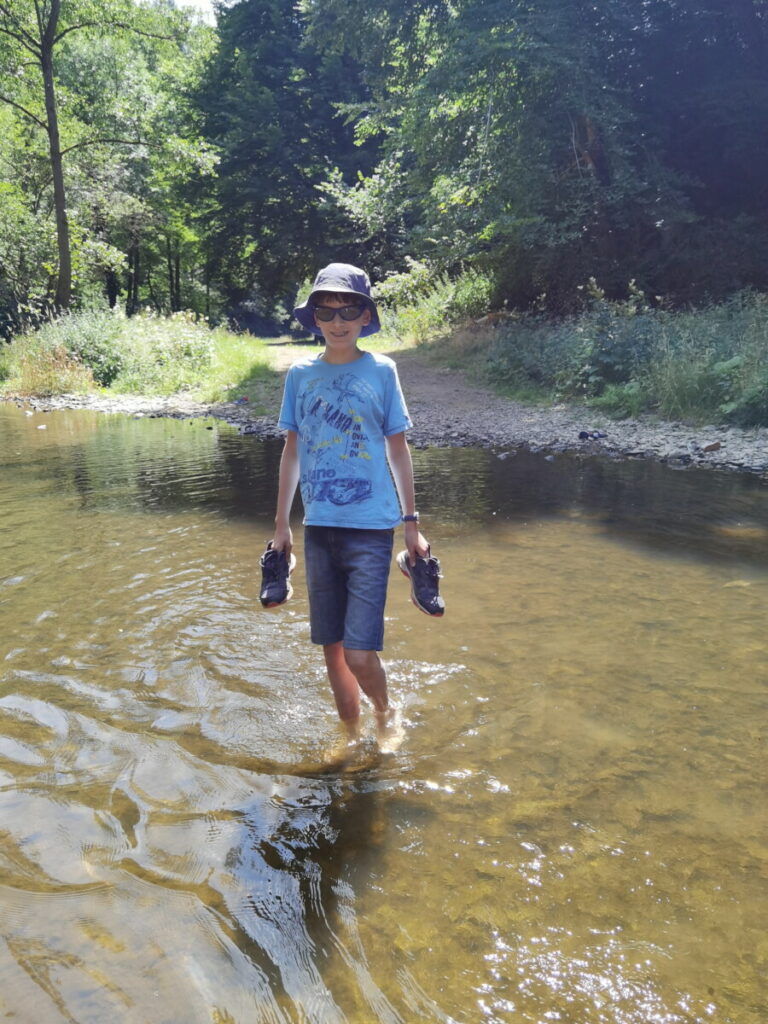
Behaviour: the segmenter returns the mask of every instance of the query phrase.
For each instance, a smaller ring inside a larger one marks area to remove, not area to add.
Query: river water
[[[449,449],[414,452],[424,528],[443,564],[446,616],[432,621],[409,604],[407,582],[394,571],[387,610],[387,662],[393,694],[402,706],[408,734],[397,756],[380,756],[370,734],[345,768],[327,760],[339,734],[319,657],[309,643],[299,527],[295,597],[283,608],[265,613],[258,602],[260,552],[269,537],[280,445],[243,437],[221,424],[59,412],[43,415],[0,406],[0,1012],[13,1021],[214,1024],[273,1022],[569,1022],[573,1024],[757,1024],[768,1019],[768,813],[766,809],[768,489],[755,480],[651,465]]]

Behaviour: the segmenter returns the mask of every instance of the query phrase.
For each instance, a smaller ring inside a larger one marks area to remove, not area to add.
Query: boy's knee
[[[344,649],[344,655],[348,668],[357,676],[369,672],[377,667],[379,663],[378,654],[374,651],[350,649]]]

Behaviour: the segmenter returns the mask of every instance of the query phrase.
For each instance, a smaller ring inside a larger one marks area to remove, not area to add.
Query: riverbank
[[[679,467],[697,467],[749,473],[768,480],[768,428],[743,429],[714,425],[695,427],[661,421],[651,417],[617,421],[577,405],[529,406],[498,395],[470,380],[463,371],[437,366],[418,348],[391,353],[395,357],[414,426],[409,436],[414,447],[490,447],[504,458],[520,448],[551,454],[574,452],[618,458],[652,459]],[[204,405],[182,394],[169,397],[74,395],[16,401],[34,410],[45,411],[61,408],[85,408],[137,416],[187,418],[210,417],[226,421],[245,433],[267,438],[281,436],[276,424],[281,389],[273,387],[265,397],[266,415],[254,415],[248,403],[235,401]],[[310,346],[276,344],[271,350],[274,368],[282,373],[299,356],[318,351]]]

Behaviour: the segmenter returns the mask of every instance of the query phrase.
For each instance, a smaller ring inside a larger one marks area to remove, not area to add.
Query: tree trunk
[[[43,78],[51,170],[52,174],[58,250],[58,275],[54,301],[55,309],[64,310],[69,308],[71,297],[72,270],[70,240],[62,157],[59,134],[53,63],[53,50],[61,0],[51,0],[50,15],[41,39],[40,59]]]
[[[179,240],[173,240],[170,235],[166,235],[166,257],[168,276],[168,304],[170,312],[178,312],[181,308],[180,254]]]
[[[155,293],[151,273],[151,266],[147,268],[146,277],[146,285],[149,295],[150,301],[155,310],[158,315],[161,315],[163,311],[162,304],[159,302]]]
[[[137,312],[139,304],[139,271],[140,267],[139,252],[139,243],[135,241],[131,243],[128,252],[128,267],[126,295],[126,315],[131,316]]]
[[[611,184],[611,174],[602,139],[602,133],[598,125],[593,118],[586,114],[577,114],[572,123],[573,127],[572,141],[579,167],[587,169],[600,185],[606,186]]]
[[[105,293],[111,310],[115,307],[121,290],[118,275],[112,268],[105,271]]]
[[[174,264],[175,299],[175,307],[176,311],[180,311],[182,308],[181,281],[180,268],[180,247],[177,240]]]

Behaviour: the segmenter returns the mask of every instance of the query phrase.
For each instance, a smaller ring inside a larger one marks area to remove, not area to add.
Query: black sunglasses
[[[365,307],[362,305],[349,305],[340,307],[314,306],[314,312],[317,320],[326,323],[331,323],[338,314],[343,321],[353,321],[359,318],[362,314]]]

